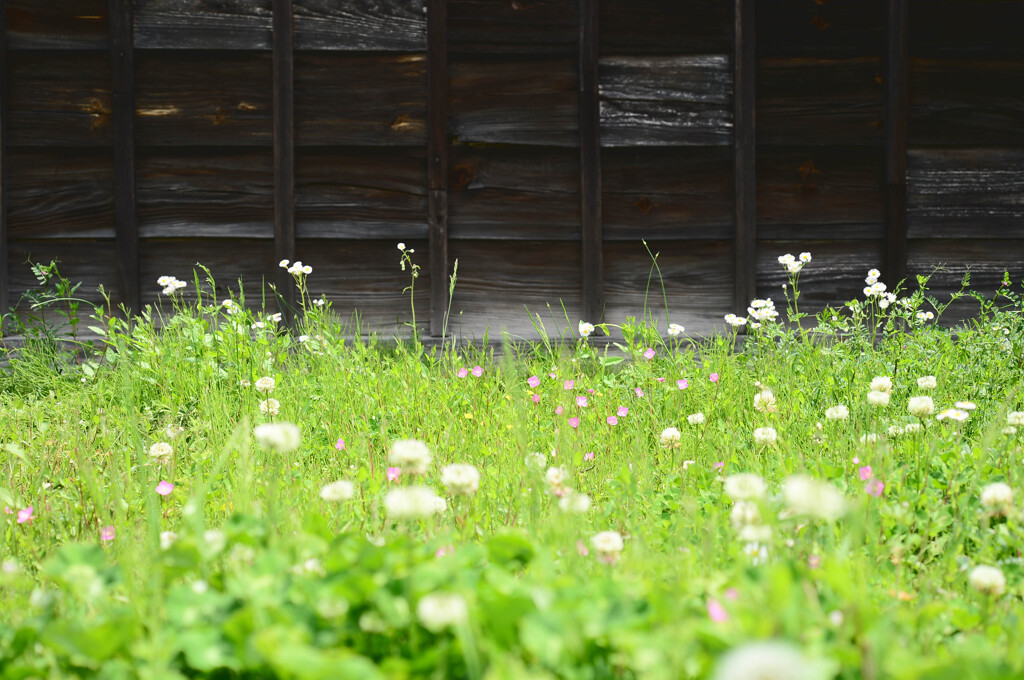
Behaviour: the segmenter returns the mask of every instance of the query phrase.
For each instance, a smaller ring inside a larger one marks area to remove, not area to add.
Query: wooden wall
[[[616,322],[641,312],[654,251],[664,279],[672,318],[697,334],[710,332],[754,294],[781,299],[779,253],[810,250],[815,259],[802,278],[808,305],[841,302],[859,294],[867,268],[882,267],[888,282],[945,264],[935,288],[948,291],[970,266],[976,287],[992,289],[1005,268],[1024,276],[1024,40],[1024,1],[1010,0],[357,0],[3,0],[0,130],[0,244],[0,306],[14,305],[33,281],[25,261],[57,259],[88,296],[100,282],[121,302],[137,307],[156,300],[158,275],[186,276],[201,261],[227,286],[243,279],[249,298],[282,277],[276,263],[283,255],[312,265],[311,292],[325,293],[343,315],[358,308],[367,327],[393,331],[410,316],[395,243],[406,242],[423,271],[416,288],[417,317],[426,333],[439,333],[452,264],[460,263],[451,326],[462,335],[534,334],[527,311],[541,314],[547,326],[563,316]],[[661,318],[660,284],[654,280],[648,302]]]

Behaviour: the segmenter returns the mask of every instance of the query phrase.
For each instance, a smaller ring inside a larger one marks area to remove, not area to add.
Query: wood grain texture
[[[573,55],[577,41],[577,3],[558,0],[450,0],[449,5],[449,50],[453,53],[503,53],[520,55],[532,53]]]
[[[862,298],[865,274],[869,269],[880,267],[883,261],[883,249],[879,240],[822,240],[790,241],[760,240],[758,244],[757,275],[758,297],[771,297],[780,311],[785,309],[785,299],[781,286],[788,281],[788,273],[777,261],[778,256],[787,253],[797,255],[804,251],[811,252],[813,261],[805,267],[800,276],[800,311],[805,312],[816,312],[828,304],[837,306],[857,297]],[[740,315],[746,309],[735,311]]]
[[[524,144],[574,147],[578,145],[577,88],[576,64],[574,59],[515,59],[499,61],[461,61],[453,55],[450,60],[450,132],[458,142]]]
[[[908,211],[909,237],[918,239],[973,238],[1024,238],[1024,149],[911,149],[908,154]]]
[[[109,12],[107,0],[48,0],[44,2],[37,0],[5,0],[8,48],[16,50],[33,49],[93,49],[104,50],[109,48]]]
[[[817,57],[880,56],[884,50],[885,0],[759,0],[758,5],[758,54],[765,57],[804,56]]]
[[[274,235],[275,257],[279,262],[296,260],[295,197],[295,103],[293,5],[291,0],[273,0],[273,154],[274,176]],[[295,281],[285,268],[277,267],[276,279],[279,301],[287,325],[293,328],[297,310]]]
[[[651,270],[652,258],[641,242],[605,244],[605,294],[607,302],[605,317],[610,323],[620,323],[628,317],[641,318],[645,312],[644,305],[646,296],[647,312],[659,320],[659,328],[664,333],[667,328],[662,290],[663,283],[668,304],[670,322],[683,324],[689,334],[707,334],[724,326],[723,316],[732,310],[734,261],[732,244],[727,241],[661,241],[649,244],[661,271],[661,278]]]
[[[8,53],[6,61],[10,80],[7,101],[9,146],[111,146],[113,129],[110,63],[110,52],[78,52],[38,53],[21,51]]]
[[[399,266],[399,254],[393,240],[307,240],[299,239],[297,255],[303,262],[313,267],[313,273],[308,280],[310,294],[317,298],[322,292],[334,306],[333,311],[345,318],[358,311],[362,320],[363,332],[409,333],[405,326],[412,318],[409,293],[402,290],[410,285],[409,271],[402,272]],[[413,261],[421,266],[419,278],[415,282],[416,320],[420,333],[429,332],[430,310],[430,277],[428,267],[429,254],[426,240],[408,240],[405,245],[414,250]]]
[[[227,297],[228,288],[236,292],[242,279],[246,297],[251,301],[259,301],[265,289],[268,301],[274,300],[269,288],[263,289],[264,283],[273,283],[279,270],[274,254],[273,240],[239,239],[152,239],[140,239],[140,264],[143,304],[151,304],[161,299],[166,307],[166,300],[155,280],[163,275],[172,275],[190,284],[180,293],[186,301],[195,301],[194,272],[198,272],[201,281],[207,276],[197,267],[198,263],[210,269],[217,283],[219,298]]]
[[[908,115],[909,93],[908,28],[908,0],[890,0],[887,10],[885,68],[884,136],[885,206],[885,246],[886,258],[881,272],[886,279],[892,281],[905,279],[907,270],[907,177]]]
[[[272,0],[145,0],[138,3],[136,27],[136,46],[145,49],[199,50],[203,49],[236,50],[271,49],[272,19]]]
[[[1024,57],[1011,60],[995,61],[936,59],[910,59],[909,142],[911,146],[989,146],[1024,145]]]
[[[732,153],[729,147],[644,147],[606,149],[602,150],[603,166],[603,186],[604,236],[606,241],[675,240],[694,239],[703,240],[733,238],[733,184]]]
[[[10,239],[8,243],[7,261],[10,273],[10,304],[23,310],[28,308],[20,301],[24,292],[38,287],[38,282],[30,270],[29,263],[47,263],[57,259],[59,272],[73,282],[82,284],[76,292],[76,297],[95,304],[103,300],[97,289],[102,284],[107,292],[111,293],[115,305],[120,302],[115,255],[115,243],[113,239],[96,239],[32,240]]]
[[[1024,51],[1024,43],[1020,38],[1020,30],[1024,23],[1024,4],[1016,0],[909,0],[909,30],[910,54],[915,57],[970,56],[990,58],[1000,56],[1021,56]]]
[[[877,149],[865,147],[807,147],[762,147],[758,149],[757,182],[757,211],[758,233],[764,239],[818,239],[831,238],[858,239],[883,238],[884,208],[882,186],[882,159]]]
[[[140,293],[136,180],[136,150],[135,117],[136,106],[134,46],[133,42],[134,2],[130,0],[109,0],[111,41],[110,55],[112,75],[114,178],[114,221],[117,255],[117,267],[123,304],[130,313],[140,311]]]
[[[599,0],[580,0],[579,7],[578,78],[578,95],[580,179],[582,282],[582,312],[584,317],[597,324],[603,317],[603,220],[602,216],[601,103],[599,99]]]
[[[9,191],[8,175],[9,167],[7,144],[7,110],[9,78],[8,73],[7,23],[6,6],[0,1],[0,333],[4,330],[3,314],[9,309],[10,287],[8,246]]]
[[[733,303],[737,308],[753,297],[756,288],[755,265],[757,234],[757,185],[756,166],[757,156],[756,119],[757,115],[756,94],[757,79],[756,44],[756,4],[754,0],[734,0],[734,31],[733,80],[735,87],[733,102],[734,129],[730,140],[733,148],[734,200],[734,280]]]
[[[427,27],[424,0],[348,0],[342,3],[335,0],[295,0],[295,46],[300,50],[380,51],[423,52],[427,45]]]
[[[815,58],[794,58],[790,59],[759,59],[757,74],[757,142],[759,147],[765,144],[783,145],[787,144],[860,145],[877,147],[881,142],[883,125],[882,76],[880,58],[823,59]]]
[[[729,57],[722,55],[702,55],[685,57],[604,57],[600,65],[601,120],[601,143],[606,146],[671,145],[725,145],[730,143],[732,123],[732,76]]]
[[[560,302],[564,303],[574,326],[580,318],[582,265],[579,244],[568,242],[514,242],[453,240],[450,245],[452,260],[458,260],[458,279],[453,297],[450,329],[459,337],[480,339],[489,327],[491,338],[499,338],[502,328],[523,336],[536,337],[530,323],[530,314],[540,313],[549,331],[555,322],[565,327]]]
[[[733,17],[731,3],[721,0],[688,0],[677,2],[665,2],[661,0],[604,0],[600,3],[601,53],[611,55],[627,55],[727,53],[732,47]]]
[[[428,83],[428,99],[427,108],[428,120],[427,159],[428,189],[429,267],[431,280],[430,301],[430,334],[435,337],[443,337],[445,333],[444,320],[449,300],[449,254],[448,250],[449,230],[448,217],[449,213],[448,180],[450,140],[448,130],[449,107],[448,102],[448,0],[428,0],[428,50],[427,57]]]

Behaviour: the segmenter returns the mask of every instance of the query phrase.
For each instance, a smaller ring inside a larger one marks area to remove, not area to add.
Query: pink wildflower
[[[399,477],[401,473],[401,469],[398,467],[388,467],[386,473],[389,481],[394,481]]]
[[[576,403],[578,407],[588,407],[588,397],[581,395],[576,397]]]
[[[527,383],[531,388],[535,388],[539,386],[540,382],[539,378],[535,374],[527,379]]]
[[[590,461],[594,460],[595,456],[595,452],[589,452],[584,454],[584,460],[586,461]]]
[[[17,516],[17,523],[21,524],[32,521],[34,518],[34,513],[33,506],[29,506],[26,508],[18,511]]]
[[[619,406],[616,413],[618,417],[623,417],[627,415],[629,411],[628,407],[623,406]]]
[[[345,443],[343,439],[339,437],[335,445],[336,450],[341,451],[345,449]]]
[[[450,544],[448,545],[439,547],[435,553],[435,557],[440,558],[453,553],[454,551],[454,546]]]
[[[167,496],[172,492],[176,485],[165,480],[161,480],[155,488],[156,493],[163,496]]]
[[[707,603],[707,609],[709,617],[714,623],[721,623],[726,621],[729,619],[729,615],[721,604],[715,599],[709,599]]]
[[[811,555],[808,559],[808,565],[810,569],[818,569],[821,564],[821,560],[820,556],[816,555]]]
[[[684,378],[677,381],[677,385],[678,389],[683,390],[687,389],[688,387],[688,380]]]
[[[656,353],[654,349],[652,348],[648,348],[644,351],[643,356],[648,360],[653,359]]]
[[[573,389],[574,385],[574,380],[568,380],[564,381],[563,386],[564,390],[569,390]]]
[[[711,382],[716,383],[719,381],[719,373],[715,372],[710,374],[709,379]]]
[[[548,374],[550,378],[554,379],[555,377],[556,379],[556,373],[552,372]]]
[[[116,535],[115,528],[113,525],[109,525],[102,528],[101,535],[101,540],[105,542],[112,541]]]
[[[868,465],[863,467],[859,468],[858,472],[861,480],[865,481],[873,477],[871,465]]]
[[[563,412],[564,408],[560,405],[556,407],[555,412],[556,415],[561,415]]]
[[[725,462],[720,461],[715,463],[714,462],[713,469],[718,470],[723,469],[725,465]]]
[[[588,388],[587,391],[588,394],[594,394],[595,392],[596,391],[592,388]]]
[[[458,378],[463,378],[467,377],[468,373],[467,369],[463,366],[456,374]]]
[[[865,490],[870,496],[879,497],[882,495],[884,488],[884,484],[881,480],[875,479],[870,479],[865,486]]]
[[[665,378],[663,377],[657,377],[655,380],[660,383],[665,382]]]
[[[859,457],[855,456],[852,460],[853,463],[855,464],[859,464],[860,462],[860,461]]]
[[[729,588],[724,592],[724,596],[729,600],[733,600],[734,601],[738,599],[739,595],[738,591],[734,588]]]
[[[638,387],[634,389],[634,391],[637,397],[643,397],[644,393],[641,388]]]
[[[571,427],[576,428],[578,428],[580,421],[578,417],[572,417],[568,419],[568,423]]]
[[[578,554],[581,556],[587,556],[590,554],[588,549],[582,540],[578,540],[576,544]]]
[[[618,424],[618,420],[616,416],[612,415],[608,416],[606,420],[609,425],[614,426]]]
[[[539,394],[533,394],[531,398],[534,403],[539,403],[540,399],[541,398]]]
[[[476,365],[472,370],[472,375],[475,377],[480,377],[482,376],[484,371],[482,367],[478,365]]]

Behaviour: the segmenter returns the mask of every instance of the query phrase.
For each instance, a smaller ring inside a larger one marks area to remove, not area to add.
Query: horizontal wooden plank
[[[273,238],[273,157],[270,148],[250,151],[194,149],[150,149],[138,154],[137,181],[138,219],[140,236],[144,238]]]
[[[781,313],[786,309],[786,302],[782,285],[788,281],[788,273],[776,258],[787,252],[796,255],[805,251],[812,253],[812,260],[803,270],[800,276],[800,312],[815,312],[827,305],[839,306],[855,298],[863,299],[864,279],[868,270],[882,266],[883,258],[881,240],[759,240],[757,250],[757,293],[760,298],[771,297]],[[742,316],[746,310],[734,310]],[[891,286],[896,282],[885,282]]]
[[[386,51],[416,52],[426,50],[426,15],[424,0],[361,0],[357,2],[339,2],[335,0],[294,0],[295,48],[301,50]]]
[[[601,143],[605,146],[670,145],[729,145],[732,137],[732,74],[729,57],[725,55],[702,55],[683,57],[604,57],[600,64]]]
[[[884,209],[882,156],[878,149],[867,147],[779,147],[763,146],[758,149],[757,168],[757,214],[758,236],[763,239],[815,239],[839,237],[846,239],[883,238]]]
[[[425,150],[417,148],[322,148],[304,147],[296,151],[296,229],[298,238],[353,238],[409,240],[427,237],[427,164]]]
[[[846,145],[878,146],[881,142],[883,115],[883,101],[881,66],[879,58],[822,59],[813,58],[759,59],[757,70],[757,144]]]
[[[112,123],[111,70],[109,53],[87,52],[38,53],[18,51],[7,54],[10,86],[7,110],[8,116],[6,145],[14,146],[110,146],[112,142]]]
[[[934,59],[910,59],[910,77],[909,142],[911,146],[981,146],[1024,145],[1024,57],[1015,60],[985,61]]]
[[[540,314],[548,333],[558,334],[555,328],[564,329],[566,325],[561,305],[566,305],[573,327],[578,323],[581,307],[582,265],[579,243],[553,241],[545,242],[519,241],[515,242],[454,240],[449,243],[450,261],[458,260],[458,274],[452,302],[452,313],[449,327],[459,338],[480,339],[489,328],[491,338],[499,338],[503,329],[522,337],[537,337],[530,320],[532,314]]]
[[[135,19],[135,43],[137,48],[154,48],[184,50],[205,49],[232,50],[271,49],[272,0],[147,0],[138,3]]]
[[[558,146],[578,146],[577,67],[574,59],[520,59],[500,61],[468,61],[452,58],[449,65],[450,85],[450,133],[461,143],[499,143]]]
[[[907,193],[909,237],[917,238],[1024,238],[1024,149],[916,149],[908,151],[908,182]]]
[[[449,0],[447,9],[448,17],[448,47],[450,53],[509,53],[520,55],[527,53],[556,53],[571,54],[576,50],[578,9],[576,4],[559,0]]]
[[[21,310],[28,309],[28,304],[21,298],[25,291],[39,288],[39,284],[30,269],[29,262],[46,264],[53,260],[57,260],[59,273],[74,283],[82,283],[74,294],[78,298],[95,304],[103,301],[98,289],[102,284],[116,306],[120,301],[118,290],[115,256],[115,244],[113,239],[87,239],[31,240],[10,239],[7,249],[7,262],[10,274],[10,302]],[[81,312],[88,316],[88,311],[83,308]]]
[[[1017,0],[909,0],[909,46],[911,57],[959,56],[992,57],[1020,55],[1024,52],[1024,42],[1020,38],[1020,30],[1024,23],[1024,4]]]
[[[6,16],[7,44],[10,49],[109,49],[109,0],[47,0],[43,2],[36,0],[6,0]]]
[[[580,240],[579,167],[579,154],[573,149],[502,146],[486,147],[454,146],[450,151],[450,162],[448,204],[449,239],[548,240]]]
[[[621,323],[628,317],[642,318],[647,313],[657,319],[662,334],[668,329],[664,311],[667,297],[669,322],[682,324],[690,335],[708,334],[724,326],[723,316],[731,311],[734,261],[732,243],[728,241],[663,241],[649,244],[651,252],[656,255],[661,277],[652,268],[652,258],[641,242],[604,244],[604,293],[606,302],[605,319],[612,323]]]
[[[323,293],[333,305],[333,311],[345,319],[350,318],[354,312],[360,313],[362,332],[409,333],[405,324],[412,322],[410,292],[403,292],[410,284],[410,270],[403,272],[399,265],[399,253],[394,240],[318,240],[298,239],[297,244],[297,258],[314,269],[307,281],[310,295],[317,298]],[[415,280],[416,323],[421,332],[425,332],[430,320],[430,282],[427,243],[426,239],[405,241],[406,246],[414,250],[413,262],[420,266],[420,276]]]
[[[161,300],[166,308],[167,300],[156,280],[162,275],[172,275],[190,284],[181,293],[183,300],[195,301],[194,272],[203,282],[207,276],[197,265],[208,267],[216,281],[218,298],[228,297],[228,290],[237,291],[241,279],[246,298],[251,301],[260,301],[265,280],[270,283],[275,280],[277,269],[273,241],[264,239],[220,239],[216,238],[178,239],[144,238],[139,240],[140,268],[143,304],[151,304]],[[267,300],[273,300],[270,290],[266,288]]]
[[[17,239],[114,238],[113,191],[114,173],[112,152],[108,149],[91,149],[31,150],[14,147],[7,151],[8,173],[8,233],[10,238]]]
[[[884,53],[885,4],[882,0],[762,0],[757,4],[757,48],[760,55],[767,57],[800,56],[826,57],[857,56],[879,56]]]
[[[672,239],[725,239],[733,236],[733,173],[731,149],[724,147],[645,148],[615,148],[602,150],[602,188],[603,237],[607,241],[630,241]]]
[[[602,54],[612,55],[637,54],[692,54],[730,52],[733,41],[733,12],[732,3],[719,0],[688,0],[676,2],[665,2],[661,0],[603,0],[600,4],[600,47]]]

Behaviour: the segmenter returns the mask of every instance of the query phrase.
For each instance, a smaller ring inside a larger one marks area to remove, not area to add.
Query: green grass
[[[668,323],[646,316],[607,330],[620,339],[609,352],[584,339],[505,347],[498,357],[477,349],[426,349],[414,340],[355,339],[326,306],[313,305],[299,276],[303,309],[294,335],[253,311],[230,314],[213,295],[188,305],[175,297],[131,325],[99,309],[93,322],[103,341],[72,357],[39,325],[0,376],[0,503],[10,510],[0,525],[0,678],[688,678],[1006,678],[1024,676],[1020,502],[982,507],[981,490],[996,481],[1022,488],[1020,435],[1006,433],[1008,413],[1019,410],[1024,334],[1019,300],[1008,285],[969,323],[950,331],[917,313],[945,308],[923,288],[883,310],[875,300],[801,319],[791,299],[791,327],[767,321],[741,344],[730,334],[690,343],[662,334]],[[421,520],[393,521],[383,507],[388,491],[424,484],[446,499],[444,511]],[[815,518],[825,502],[795,512],[783,488],[794,475],[810,475],[843,498],[840,518]],[[425,442],[433,457],[422,476],[389,473],[392,442],[411,438]],[[253,437],[254,426],[270,422],[295,423],[303,438],[297,450],[264,449]],[[480,472],[479,490],[471,496],[452,496],[442,485],[442,469],[467,462]],[[763,477],[767,492],[736,509],[722,482],[740,472]],[[932,396],[937,414],[961,400],[976,404],[965,422],[910,415],[909,398]],[[997,566],[1006,579],[1003,593],[972,589],[970,575],[978,565]],[[865,397],[874,376],[893,378],[889,407],[871,407]],[[556,493],[570,489],[592,500],[586,512],[563,511]],[[320,489],[337,479],[353,482],[351,500],[324,501]],[[608,530],[621,535],[623,549],[601,557],[592,537]],[[756,411],[754,397],[764,388],[774,393],[774,410]],[[767,426],[778,432],[772,444],[755,444],[753,431]],[[841,403],[849,408],[846,420],[827,420],[824,411]],[[277,417],[261,413],[260,401],[272,396],[281,406]],[[253,385],[263,376],[274,378],[273,394],[259,394]],[[148,454],[159,441],[172,445],[166,460]],[[662,445],[663,430],[679,429],[678,445]],[[561,485],[549,485],[548,467],[563,468]],[[919,388],[921,376],[936,376],[934,389]],[[919,432],[889,434],[909,424],[923,425]],[[433,594],[455,596],[442,611]],[[175,485],[167,496],[155,492],[161,481]]]

